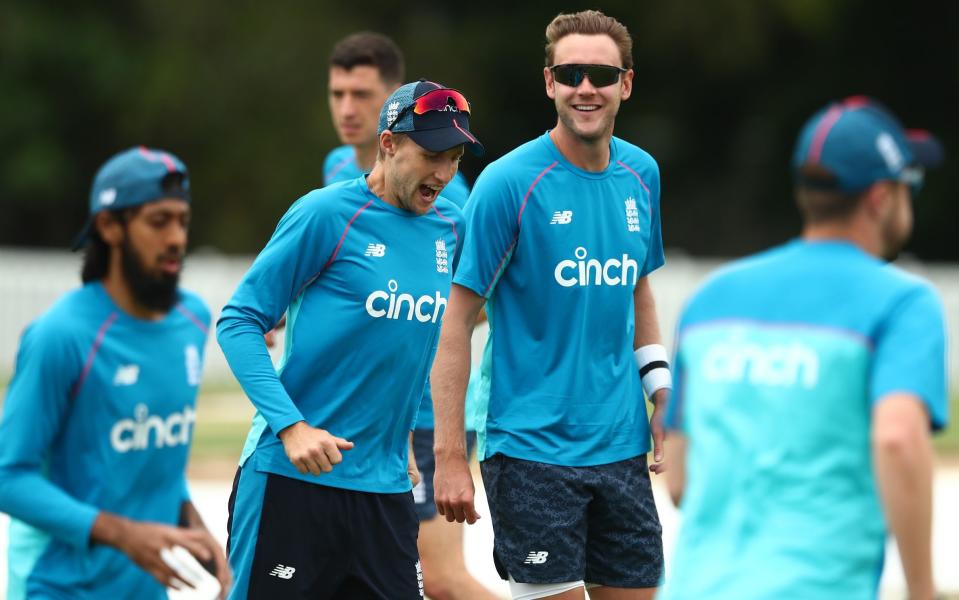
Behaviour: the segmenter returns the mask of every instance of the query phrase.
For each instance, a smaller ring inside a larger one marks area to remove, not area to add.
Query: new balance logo
[[[573,212],[568,210],[566,211],[555,211],[549,224],[556,225],[563,225],[571,223]]]
[[[288,580],[292,578],[296,570],[293,566],[285,566],[279,563],[269,574],[269,575]]]
[[[365,252],[365,256],[380,257],[384,257],[386,248],[384,244],[369,243]]]
[[[547,551],[540,551],[538,552],[534,551],[529,553],[527,557],[524,561],[524,564],[543,564],[547,561],[548,553]]]
[[[121,365],[116,372],[113,382],[114,386],[128,386],[136,384],[138,380],[139,370],[139,366],[135,364],[131,364],[129,365]]]

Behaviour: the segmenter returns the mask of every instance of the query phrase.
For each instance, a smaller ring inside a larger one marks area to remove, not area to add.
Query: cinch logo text
[[[598,285],[610,285],[635,286],[639,276],[639,264],[624,253],[621,258],[611,258],[604,262],[591,258],[587,260],[588,252],[584,247],[578,247],[574,252],[576,260],[567,259],[559,262],[554,269],[554,279],[563,287]]]
[[[703,363],[703,374],[707,381],[722,383],[736,383],[745,382],[755,385],[782,387],[793,387],[799,385],[808,389],[814,388],[818,382],[819,368],[819,357],[815,350],[799,342],[777,345],[762,345],[751,342],[731,340],[715,344],[707,351]]]
[[[438,290],[433,296],[424,295],[416,298],[406,292],[397,294],[398,286],[396,280],[390,280],[388,284],[389,292],[380,290],[372,292],[368,297],[365,304],[366,312],[374,318],[385,318],[397,320],[416,320],[423,323],[431,322],[436,323],[444,311],[447,304],[447,299],[443,298]]]
[[[191,433],[191,425],[195,423],[196,414],[192,407],[185,407],[182,412],[175,412],[164,418],[154,415],[150,415],[147,406],[139,403],[135,408],[135,418],[117,421],[112,428],[110,434],[110,439],[113,449],[122,454],[132,450],[146,450],[151,444],[151,437],[155,448],[170,447],[189,444]]]

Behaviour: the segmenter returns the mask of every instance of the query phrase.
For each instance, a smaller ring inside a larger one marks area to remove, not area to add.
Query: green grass
[[[191,451],[191,460],[215,460],[222,459],[233,460],[238,459],[250,426],[248,421],[231,421],[227,422],[207,420],[199,420],[195,429]]]
[[[959,458],[959,423],[956,422],[959,417],[959,392],[954,392],[951,397],[949,414],[950,416],[950,426],[943,432],[934,437],[934,446],[939,457]]]

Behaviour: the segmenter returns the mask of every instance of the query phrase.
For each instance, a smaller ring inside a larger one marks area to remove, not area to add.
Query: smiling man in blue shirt
[[[651,491],[649,470],[659,471],[662,449],[661,411],[670,387],[648,275],[664,264],[659,215],[660,187],[658,165],[645,150],[612,135],[617,111],[633,90],[631,39],[623,24],[595,10],[556,17],[547,29],[546,93],[556,103],[557,126],[489,165],[476,182],[465,213],[470,232],[455,279],[432,378],[436,415],[436,503],[447,519],[474,523],[473,486],[465,456],[462,404],[469,376],[469,339],[476,316],[485,301],[491,332],[481,369],[481,389],[486,390],[485,445],[480,461],[494,529],[494,559],[516,598],[583,598],[586,584],[591,598],[651,598],[662,572],[661,530]],[[643,388],[656,406],[649,426]],[[654,465],[646,465],[651,432],[655,441]]]

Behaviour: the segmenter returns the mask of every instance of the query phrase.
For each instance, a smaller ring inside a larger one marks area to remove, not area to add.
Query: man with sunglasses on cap
[[[178,287],[190,219],[189,181],[185,164],[168,152],[138,147],[114,155],[97,172],[90,197],[90,216],[75,245],[85,249],[82,271],[83,286],[63,296],[25,330],[0,420],[0,511],[10,514],[8,600],[24,598],[166,598],[165,586],[194,587],[202,582],[191,573],[199,567],[193,557],[213,563],[224,593],[231,577],[223,552],[204,525],[190,499],[185,475],[210,314],[202,299]]]
[[[331,151],[323,162],[324,185],[354,179],[370,171],[376,159],[378,146],[377,126],[380,108],[388,97],[402,83],[404,68],[403,55],[391,38],[379,33],[364,31],[349,35],[335,44],[329,60],[329,94],[330,110],[335,130],[343,145]],[[413,440],[417,468],[422,478],[413,491],[416,511],[420,524],[418,547],[423,569],[425,593],[434,600],[454,600],[458,598],[478,600],[495,598],[466,569],[463,554],[463,524],[448,523],[438,517],[433,495],[434,458],[433,453],[433,408],[429,385],[427,385],[417,414]],[[464,176],[458,171],[442,191],[442,196],[463,209],[469,196],[469,187]],[[469,445],[474,446],[475,435],[473,423],[467,418]]]
[[[463,438],[463,396],[468,378],[469,336],[475,316],[486,301],[491,333],[480,376],[488,392],[485,450],[479,457],[495,535],[494,558],[501,576],[508,581],[514,598],[584,598],[584,583],[592,599],[651,598],[662,573],[661,531],[647,472],[661,470],[662,432],[659,424],[670,383],[647,275],[664,263],[659,218],[659,171],[654,159],[640,148],[612,136],[616,114],[633,89],[631,39],[623,24],[595,10],[557,16],[547,28],[545,85],[559,115],[555,128],[491,164],[478,178],[466,210],[469,233],[455,278],[432,377],[436,416],[436,502],[448,520],[475,522],[473,487],[465,457]],[[650,428],[643,392],[656,404]],[[654,437],[654,465],[647,466],[651,429]]]
[[[423,596],[416,544],[417,524],[411,491],[415,471],[409,451],[410,434],[422,396],[465,231],[461,211],[439,194],[456,172],[465,148],[478,155],[483,148],[469,130],[469,104],[460,92],[423,80],[403,85],[389,97],[379,113],[379,157],[369,175],[314,190],[293,204],[227,304],[217,325],[218,340],[241,385],[266,422],[253,451],[239,469],[230,503],[229,558],[237,578],[231,598],[362,598],[405,599]],[[287,348],[282,367],[274,371],[263,337],[286,313]]]
[[[933,454],[929,433],[947,425],[945,324],[941,300],[931,284],[888,264],[908,240],[912,227],[912,202],[919,190],[924,168],[941,162],[942,149],[927,132],[906,131],[888,111],[869,98],[855,97],[828,105],[812,117],[801,130],[794,152],[795,196],[804,222],[800,238],[721,269],[694,295],[681,315],[675,364],[678,385],[666,419],[671,432],[668,482],[673,499],[681,502],[683,520],[663,598],[876,598],[888,530],[896,538],[911,598],[932,600],[931,528]]]

